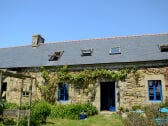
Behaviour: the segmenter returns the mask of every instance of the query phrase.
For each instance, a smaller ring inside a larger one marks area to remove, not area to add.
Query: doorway
[[[115,92],[115,82],[101,82],[100,85],[100,90],[101,94],[100,99],[101,100],[100,105],[100,110],[103,111],[105,110],[110,111],[116,111],[116,107]]]

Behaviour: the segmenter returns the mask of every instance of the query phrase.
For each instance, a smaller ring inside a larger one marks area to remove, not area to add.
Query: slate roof
[[[118,37],[99,39],[84,40],[76,41],[65,42],[47,43],[43,44],[36,48],[34,48],[30,45],[26,46],[13,47],[7,48],[1,48],[0,51],[0,68],[9,68],[28,67],[47,66],[70,65],[94,64],[113,63],[127,63],[131,62],[150,61],[164,60],[168,60],[168,52],[160,52],[160,50],[158,46],[160,44],[168,44],[168,34],[157,34],[153,35],[146,35],[134,36],[122,37]],[[61,57],[58,61],[49,61],[49,55],[51,55],[55,52],[57,52],[58,51],[64,51],[63,55]],[[93,51],[92,56],[81,56],[81,49],[89,49],[93,47]],[[112,47],[120,47],[121,49],[121,54],[111,55],[109,55],[109,52]]]

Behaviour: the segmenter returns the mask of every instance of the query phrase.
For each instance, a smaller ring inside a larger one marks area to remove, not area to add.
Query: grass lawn
[[[75,120],[59,119],[48,119],[46,124],[41,126],[123,126],[122,122],[121,121],[120,117],[115,114],[113,114],[111,115],[106,116],[102,115],[98,115],[91,117],[90,117],[86,120]]]

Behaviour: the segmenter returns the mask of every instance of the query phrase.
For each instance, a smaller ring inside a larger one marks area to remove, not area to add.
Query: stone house
[[[48,43],[44,43],[44,39],[39,35],[34,35],[32,39],[32,44],[30,45],[16,47],[2,48],[0,50],[0,69],[3,69],[15,72],[16,73],[23,73],[31,75],[35,77],[39,83],[43,80],[40,73],[38,68],[42,66],[52,69],[54,67],[67,65],[73,71],[79,71],[85,69],[96,69],[103,68],[116,71],[122,67],[128,67],[135,66],[138,70],[140,76],[137,80],[133,78],[131,74],[129,74],[125,81],[105,80],[98,80],[97,83],[95,98],[92,102],[100,111],[106,110],[117,111],[121,107],[128,108],[134,105],[144,105],[152,103],[157,103],[165,101],[168,96],[168,34],[155,34],[153,35],[143,35],[135,36],[117,37],[85,40],[62,42]],[[55,98],[56,102],[64,103],[87,102],[89,97],[83,92],[81,92],[66,84],[60,84],[58,87],[58,92],[55,92]],[[2,80],[3,82],[1,88],[1,95],[11,102],[18,102],[19,94],[19,90],[20,80],[16,78],[11,77],[7,77]],[[41,98],[40,93],[38,89],[35,85],[35,81],[33,81],[33,89],[32,93],[33,99]],[[24,78],[24,98],[29,95],[28,88],[26,85],[30,81]]]

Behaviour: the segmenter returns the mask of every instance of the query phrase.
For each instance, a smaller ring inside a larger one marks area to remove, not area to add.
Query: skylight
[[[168,44],[161,44],[163,45],[159,45],[160,51],[163,52],[168,52]]]
[[[115,47],[111,48],[109,53],[110,55],[113,54],[121,54],[121,50],[120,47]]]
[[[91,48],[89,49],[81,49],[81,56],[91,56],[93,51],[93,49]]]
[[[55,61],[59,60],[59,59],[62,55],[64,51],[60,51],[58,52],[54,52],[54,54],[52,55],[50,55],[49,61]]]

